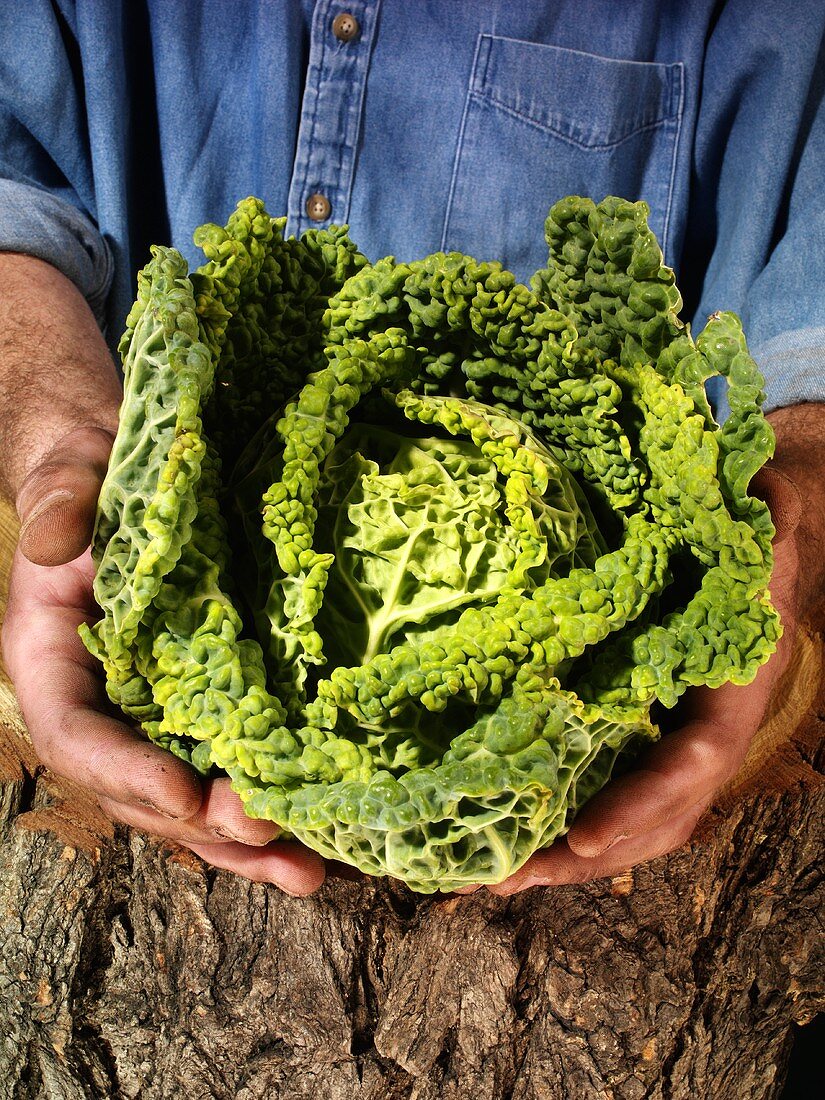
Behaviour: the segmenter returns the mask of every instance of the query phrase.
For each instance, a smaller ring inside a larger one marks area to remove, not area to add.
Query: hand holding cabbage
[[[21,254],[0,255],[0,488],[16,505],[21,522],[19,544],[12,563],[7,606],[2,625],[2,655],[40,762],[52,771],[90,789],[110,817],[191,846],[210,861],[297,894],[315,890],[325,875],[322,859],[293,841],[269,843],[278,830],[271,823],[247,818],[227,778],[200,779],[190,767],[151,743],[108,703],[96,659],[83,647],[76,626],[100,617],[91,587],[95,569],[89,550],[98,495],[117,428],[122,391],[111,357],[87,303],[72,282],[47,263]]]
[[[772,563],[770,514],[747,484],[772,451],[774,437],[761,412],[761,381],[734,315],[715,314],[695,344],[676,314],[681,300],[639,203],[570,199],[555,205],[547,221],[550,261],[528,291],[498,265],[440,253],[417,263],[366,262],[341,230],[317,231],[290,241],[255,199],[242,202],[225,230],[206,226],[197,236],[210,262],[190,276],[179,254],[159,247],[143,273],[122,346],[127,380],[119,433],[101,498],[95,545],[96,595],[105,617],[82,636],[106,667],[108,694],[149,736],[203,771],[224,769],[252,815],[269,819],[322,854],[427,891],[503,881],[568,827],[574,814],[632,751],[658,737],[650,707],[674,704],[687,686],[748,682],[775,647],[780,628],[766,588]],[[731,414],[720,429],[712,418],[703,385],[715,373],[727,378]]]

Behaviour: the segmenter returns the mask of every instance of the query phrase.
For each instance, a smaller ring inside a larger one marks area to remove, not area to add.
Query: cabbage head
[[[205,774],[227,773],[250,815],[269,819],[319,853],[426,892],[501,881],[567,829],[577,809],[659,732],[656,720],[691,685],[747,684],[774,649],[781,629],[768,592],[773,528],[767,506],[747,493],[751,477],[772,453],[774,437],[762,413],[763,383],[734,314],[716,313],[696,340],[678,316],[681,299],[639,202],[569,197],[554,205],[546,221],[549,261],[526,288],[498,264],[441,252],[414,262],[366,261],[341,227],[311,231],[294,240],[254,197],[241,202],[225,227],[205,225],[194,235],[207,260],[192,274],[178,251],[154,246],[121,342],[125,380],[120,425],[100,499],[93,548],[101,620],[80,634],[104,666],[109,697],[154,740]],[[719,425],[706,398],[706,383],[717,375],[726,383],[729,416]]]

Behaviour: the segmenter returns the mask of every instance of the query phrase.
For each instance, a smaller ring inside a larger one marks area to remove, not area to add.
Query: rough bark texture
[[[704,1098],[743,1100],[778,1096],[791,1041],[790,1025],[808,1020],[822,1005],[824,887],[820,860],[825,801],[820,752],[825,715],[818,635],[811,636],[744,773],[704,820],[691,845],[616,879],[567,888],[536,888],[507,900],[488,895],[419,897],[393,882],[332,880],[309,899],[296,899],[206,867],[187,851],[109,825],[85,793],[40,771],[17,721],[0,730],[0,1100],[225,1100],[345,1100],[586,1100],[592,1098]]]

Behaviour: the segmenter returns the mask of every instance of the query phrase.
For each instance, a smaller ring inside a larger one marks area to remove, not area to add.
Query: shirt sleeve
[[[106,301],[113,274],[113,262],[110,250],[90,219],[69,203],[35,186],[6,178],[0,180],[0,251],[25,253],[50,263],[70,279],[85,297],[99,324],[103,328]]]
[[[729,0],[722,9],[707,42],[696,134],[685,262],[686,299],[693,301],[693,329],[699,332],[715,309],[740,313],[750,350],[766,378],[766,410],[802,401],[825,401],[825,207],[822,190],[825,167],[825,109],[823,105],[825,6],[806,0],[796,5],[793,26],[779,18],[773,4],[754,5],[747,0]],[[722,418],[727,409],[723,385],[710,392]]]
[[[798,137],[798,162],[793,173],[786,202],[786,211],[780,208],[775,245],[765,267],[755,279],[747,295],[744,313],[750,332],[750,350],[768,380],[768,401],[771,408],[812,400],[825,401],[825,210],[825,110],[820,79],[812,94],[819,101],[809,106],[812,118],[804,119]],[[820,74],[825,66],[825,57],[820,50]]]
[[[0,77],[0,251],[22,252],[49,262],[72,280],[87,300],[101,326],[114,266],[110,249],[97,227],[94,188],[83,92],[82,73],[69,19],[57,6],[40,0],[28,4],[5,6],[0,13],[0,56],[4,57]]]

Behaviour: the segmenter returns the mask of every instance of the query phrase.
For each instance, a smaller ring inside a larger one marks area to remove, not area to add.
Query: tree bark
[[[791,1028],[823,1008],[823,922],[825,899],[820,862],[825,793],[822,773],[825,712],[819,631],[805,632],[777,703],[737,781],[719,799],[688,846],[614,879],[560,888],[535,888],[505,900],[487,893],[422,897],[389,880],[331,880],[315,895],[301,900],[208,867],[187,850],[110,825],[86,793],[41,770],[0,681],[0,815],[0,1100],[279,1100],[461,1100],[629,1098],[743,1100],[778,1096],[791,1043]]]

